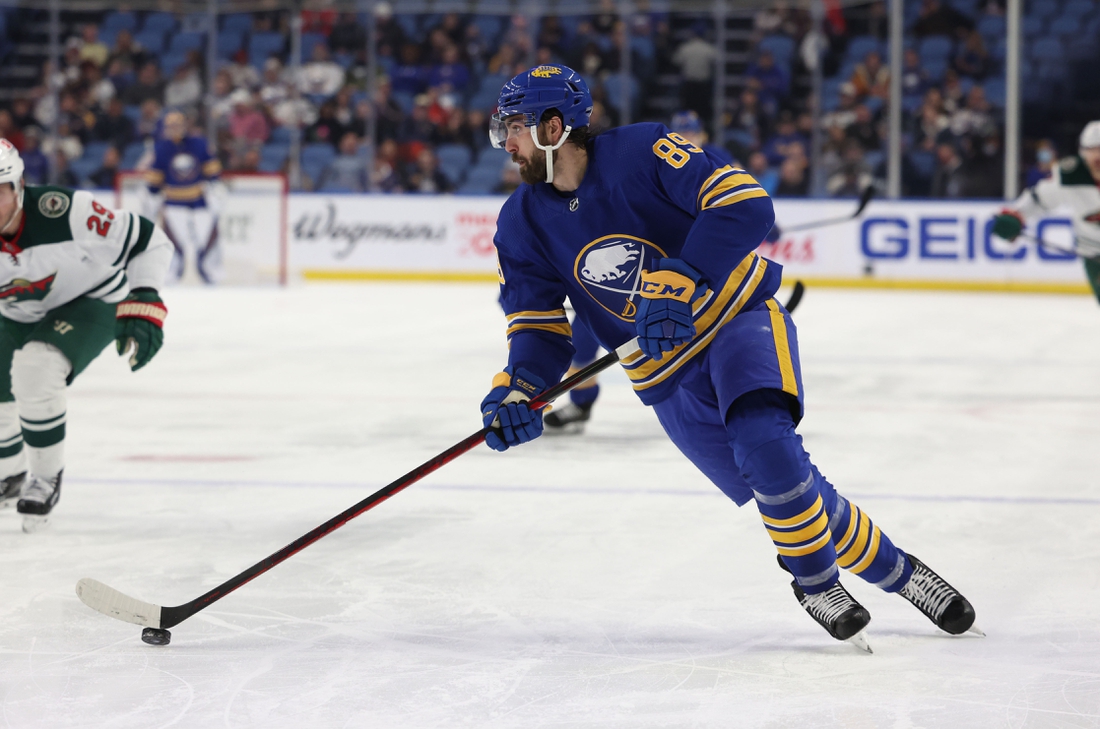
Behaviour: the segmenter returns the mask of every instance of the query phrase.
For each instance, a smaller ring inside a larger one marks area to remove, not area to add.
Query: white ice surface
[[[165,348],[147,369],[134,374],[109,350],[70,388],[68,459],[63,496],[48,529],[25,536],[13,509],[0,514],[0,727],[623,727],[1100,727],[1100,310],[1089,297],[809,291],[797,314],[809,410],[801,430],[816,462],[841,491],[862,505],[899,545],[927,561],[972,600],[988,639],[946,637],[898,596],[884,595],[851,575],[844,581],[872,612],[872,657],[829,638],[798,606],[753,508],[736,509],[678,454],[618,371],[607,378],[586,438],[548,439],[500,456],[481,446],[175,628],[168,648],[141,644],[139,628],[94,613],[73,594],[77,579],[91,576],[142,600],[175,606],[205,592],[479,428],[478,404],[505,358],[501,317],[490,286],[337,285],[276,290],[171,290]]]

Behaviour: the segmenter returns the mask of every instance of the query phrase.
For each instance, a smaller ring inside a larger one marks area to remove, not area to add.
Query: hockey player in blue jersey
[[[871,616],[838,581],[841,567],[886,591],[900,593],[946,633],[959,634],[972,628],[975,616],[971,603],[921,561],[897,548],[864,511],[838,493],[810,460],[795,429],[803,413],[803,388],[794,323],[773,296],[780,283],[780,266],[753,252],[773,224],[772,200],[747,172],[722,162],[661,124],[634,124],[589,137],[591,97],[583,79],[568,67],[544,64],[519,75],[503,86],[489,132],[494,146],[503,147],[520,166],[524,182],[501,208],[495,240],[510,349],[507,367],[497,375],[480,411],[486,425],[494,425],[485,442],[497,451],[528,442],[542,433],[541,411],[531,411],[526,401],[562,377],[574,353],[563,303],[568,297],[580,319],[609,351],[637,338],[638,350],[620,361],[642,402],[653,407],[669,437],[692,462],[738,505],[755,502],[801,606],[834,637],[867,647],[862,633]]]
[[[215,283],[219,274],[219,260],[217,216],[225,192],[220,180],[221,166],[219,160],[211,155],[206,138],[187,135],[187,119],[181,111],[169,111],[162,121],[162,137],[155,143],[153,164],[146,174],[150,202],[146,209],[146,216],[155,220],[162,211],[163,228],[176,249],[172,270],[174,277],[180,280],[193,266],[204,283]]]

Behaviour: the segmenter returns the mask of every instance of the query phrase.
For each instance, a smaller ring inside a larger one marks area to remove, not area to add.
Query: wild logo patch
[[[41,301],[48,295],[56,277],[56,273],[38,281],[32,281],[18,278],[5,285],[0,287],[0,300],[19,302],[28,300]]]
[[[1084,217],[1084,221],[1095,224],[1100,224],[1100,210]]]
[[[667,257],[664,251],[649,241],[629,235],[612,235],[602,237],[590,243],[578,254],[575,264],[575,278],[585,291],[604,308],[619,318],[632,322],[636,312],[636,299],[640,285],[641,271],[653,269],[655,260]]]
[[[60,192],[51,191],[42,195],[38,203],[38,207],[39,211],[44,217],[54,219],[59,218],[65,214],[68,210],[70,205],[70,197]]]

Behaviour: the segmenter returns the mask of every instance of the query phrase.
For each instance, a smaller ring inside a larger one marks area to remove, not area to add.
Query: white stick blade
[[[160,628],[161,610],[160,606],[134,599],[94,579],[83,578],[76,584],[76,593],[82,602],[93,609],[115,619],[147,627]]]

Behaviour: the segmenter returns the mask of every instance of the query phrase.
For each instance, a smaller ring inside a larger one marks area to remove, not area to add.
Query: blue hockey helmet
[[[670,126],[671,130],[677,132],[687,132],[691,133],[703,131],[703,125],[697,113],[692,110],[684,110],[676,113],[672,116]]]
[[[561,114],[567,130],[588,125],[593,105],[591,94],[584,79],[572,69],[557,63],[537,66],[514,77],[503,86],[498,99],[498,112],[493,115],[490,127],[490,138],[494,147],[501,148],[509,135],[503,121],[521,114],[524,118],[524,127],[536,127],[545,111],[556,110]]]

